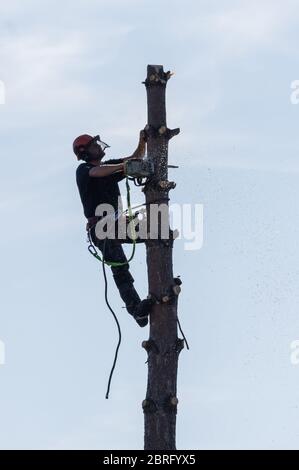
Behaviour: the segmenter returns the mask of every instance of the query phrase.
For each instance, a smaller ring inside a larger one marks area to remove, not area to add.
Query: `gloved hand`
[[[146,149],[146,134],[144,130],[141,130],[139,134],[139,141],[138,146],[135,152],[134,158],[142,159],[144,157]]]
[[[147,138],[145,130],[141,130],[139,136],[139,142],[143,142],[145,143],[147,142]]]

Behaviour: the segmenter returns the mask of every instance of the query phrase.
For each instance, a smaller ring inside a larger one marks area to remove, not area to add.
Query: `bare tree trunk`
[[[161,239],[161,232],[156,240],[151,239],[146,242],[149,293],[159,300],[154,306],[150,319],[150,338],[142,344],[148,354],[148,381],[146,398],[142,403],[145,420],[145,440],[144,449],[149,450],[171,450],[176,449],[177,378],[178,357],[184,342],[177,337],[177,303],[179,288],[179,280],[173,278],[172,254],[173,239]],[[179,129],[167,130],[165,96],[167,80],[172,76],[170,72],[164,73],[162,65],[147,65],[147,77],[144,83],[147,91],[148,109],[148,123],[147,127],[148,141],[148,157],[153,161],[155,168],[155,173],[144,189],[148,211],[148,223],[150,223],[150,204],[166,205],[166,213],[168,228],[169,224],[168,193],[176,185],[168,180],[168,139],[179,133]],[[174,232],[170,231],[171,237]]]

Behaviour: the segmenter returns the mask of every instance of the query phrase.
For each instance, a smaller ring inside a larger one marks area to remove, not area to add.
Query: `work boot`
[[[139,296],[132,283],[128,284],[123,284],[118,286],[121,298],[125,302],[128,313],[133,316],[136,321],[140,327],[145,327],[148,323],[148,316],[150,312],[151,308],[155,301],[151,299],[145,299],[141,301]]]
[[[152,307],[155,303],[156,302],[152,299],[147,299],[149,298],[142,300],[138,305],[136,309],[134,317],[139,326],[143,327],[147,325],[148,323],[148,317]]]

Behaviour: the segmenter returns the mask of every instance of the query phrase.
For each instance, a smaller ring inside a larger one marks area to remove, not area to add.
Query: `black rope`
[[[105,398],[108,399],[109,397],[111,382],[114,370],[116,365],[118,354],[119,349],[121,342],[122,337],[121,334],[121,329],[116,315],[111,307],[109,303],[107,294],[108,290],[108,286],[106,273],[105,266],[105,247],[107,238],[104,239],[103,250],[103,255],[102,262],[103,272],[105,283],[105,300],[107,305],[113,316],[116,323],[118,329],[118,333],[119,337],[117,347],[116,347],[114,359],[112,367],[110,373],[108,381],[107,389]]]
[[[150,180],[150,178],[148,177],[131,177],[127,176],[130,181],[133,181],[135,186],[139,187],[143,186],[145,187],[149,184]],[[145,182],[144,180],[145,178]]]
[[[177,322],[179,327],[180,333],[181,333],[186,344],[186,346],[189,351],[189,348],[190,350],[189,345],[182,329],[181,326],[178,316],[177,317]]]

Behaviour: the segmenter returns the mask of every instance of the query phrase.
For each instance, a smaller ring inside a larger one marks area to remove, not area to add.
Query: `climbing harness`
[[[132,253],[128,260],[125,262],[107,261],[99,255],[97,250],[92,240],[91,234],[91,230],[93,226],[87,228],[88,236],[88,243],[89,241],[88,249],[91,254],[97,259],[105,264],[109,266],[115,267],[122,266],[128,264],[133,258],[135,254],[136,242],[136,232],[134,223],[131,223],[135,217],[132,211],[130,193],[130,188],[129,184],[128,177],[126,177],[127,201],[128,210],[129,214],[128,219],[129,217],[129,224],[131,231],[131,237],[133,244]],[[127,211],[124,211],[118,215],[114,220],[118,220],[122,214]]]

